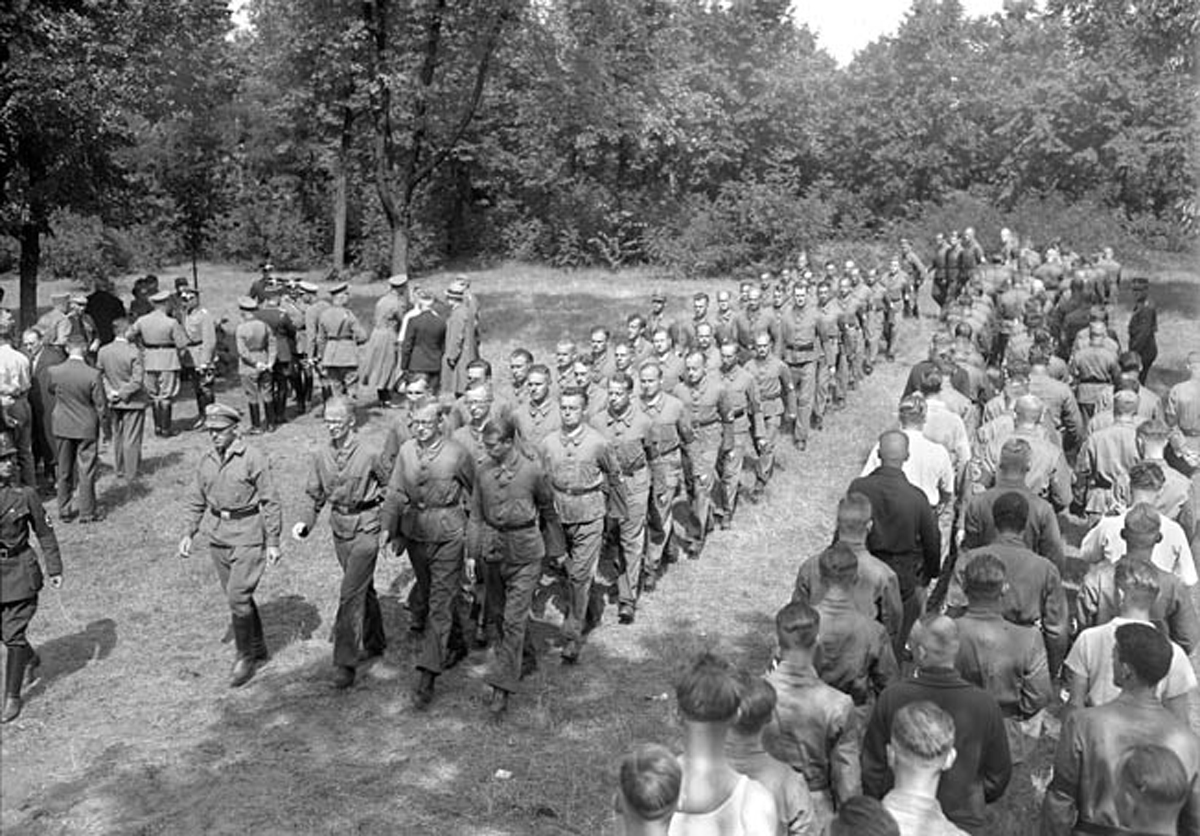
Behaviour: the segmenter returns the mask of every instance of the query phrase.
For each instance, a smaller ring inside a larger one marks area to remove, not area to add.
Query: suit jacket
[[[101,415],[107,410],[107,401],[100,371],[87,365],[82,359],[69,359],[65,362],[50,369],[50,390],[55,400],[51,418],[53,432],[56,437],[86,440],[95,440],[98,436]]]
[[[478,356],[474,323],[470,315],[470,309],[461,303],[453,308],[446,318],[447,327],[442,369],[442,388],[459,394],[465,390],[467,378],[466,369],[467,364]]]
[[[123,339],[115,339],[100,348],[97,358],[97,365],[102,374],[106,392],[110,400],[111,408],[119,410],[137,410],[144,409],[148,403],[147,394],[144,385],[144,366],[141,353],[137,347]]]
[[[447,328],[446,320],[431,309],[417,314],[410,320],[405,331],[401,354],[401,365],[404,370],[429,374],[440,374],[442,367],[442,359],[445,348]]]

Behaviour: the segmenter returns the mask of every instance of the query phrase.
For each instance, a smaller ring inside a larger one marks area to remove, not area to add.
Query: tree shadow
[[[268,649],[274,655],[289,644],[310,640],[322,622],[318,608],[301,595],[293,594],[277,597],[257,604]],[[221,642],[227,644],[232,642],[234,638],[231,624],[222,637]]]
[[[152,457],[144,457],[141,463],[139,477],[149,477],[161,470],[177,465],[184,458],[184,450],[173,449]]]
[[[93,662],[107,658],[117,644],[117,626],[114,620],[105,618],[90,622],[80,631],[50,640],[36,648],[41,661],[37,681],[26,691],[26,696],[35,696],[48,689],[55,682],[76,673]]]
[[[129,480],[111,481],[97,497],[97,503],[107,510],[112,510],[145,498],[152,492],[150,488],[143,480]]]

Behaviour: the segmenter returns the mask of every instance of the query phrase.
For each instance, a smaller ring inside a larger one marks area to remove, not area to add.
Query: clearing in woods
[[[715,533],[701,560],[674,565],[657,592],[645,598],[633,626],[618,626],[611,608],[574,668],[559,664],[555,606],[546,606],[535,631],[544,648],[539,670],[524,682],[505,725],[494,729],[483,722],[481,671],[486,657],[479,651],[439,680],[436,701],[425,714],[410,708],[415,646],[402,602],[412,574],[405,558],[382,558],[376,575],[390,643],[385,660],[344,694],[331,689],[330,631],[340,577],[325,523],[303,545],[284,540],[284,561],[265,575],[258,594],[273,660],[248,687],[232,692],[226,685],[232,651],[226,608],[203,546],[188,563],[174,557],[180,531],[177,499],[208,440],[201,432],[146,441],[146,476],[133,486],[115,482],[107,448],[98,493],[109,517],[99,526],[58,526],[67,568],[62,594],[46,589],[31,634],[44,659],[42,681],[30,691],[22,718],[2,730],[1,824],[6,834],[235,833],[591,834],[610,831],[614,761],[634,741],[677,743],[673,714],[673,677],[696,651],[714,648],[753,670],[766,666],[773,642],[772,614],[789,598],[796,567],[830,540],[834,505],[879,432],[888,427],[909,365],[923,356],[933,321],[903,321],[899,360],[881,365],[801,455],[781,444],[780,469],[763,504],[742,503],[733,531]],[[623,332],[624,315],[644,308],[652,287],[666,287],[672,313],[686,317],[698,282],[657,283],[646,273],[563,272],[513,266],[473,274],[485,328],[483,350],[503,381],[510,349],[525,344],[546,362],[560,334],[585,339],[591,325],[605,323]],[[1162,310],[1159,369],[1150,381],[1159,391],[1178,379],[1186,351],[1200,349],[1200,275],[1184,257],[1155,256],[1144,266]],[[297,518],[310,451],[327,442],[320,420],[311,414],[255,440],[272,458],[285,509],[285,533]],[[1029,775],[1049,765],[1051,741],[1015,773],[1007,798],[995,808],[990,834],[1025,832],[1037,804]],[[253,274],[204,264],[200,273],[204,301],[217,315],[230,315]],[[389,413],[368,409],[361,414],[367,441],[380,441]],[[355,286],[354,306],[365,318],[383,285]],[[175,413],[178,427],[194,418],[194,405],[182,397]],[[1130,301],[1124,287],[1115,322],[1123,335]],[[451,278],[441,274],[422,281],[440,292]],[[232,380],[221,399],[243,403]],[[43,300],[64,284],[43,283]],[[129,279],[118,286],[128,299]]]

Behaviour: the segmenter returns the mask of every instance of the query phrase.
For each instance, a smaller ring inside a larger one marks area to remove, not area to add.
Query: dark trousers
[[[231,613],[235,617],[250,617],[255,611],[253,595],[265,569],[265,549],[262,544],[233,546],[213,543],[210,547],[211,555],[223,591],[227,598]]]
[[[58,437],[57,442],[57,505],[60,516],[66,513],[74,500],[74,505],[79,514],[86,517],[93,515],[95,511],[95,485],[98,473],[97,450],[97,439],[75,439]]]
[[[333,629],[333,661],[337,666],[353,667],[362,660],[380,655],[386,646],[381,611],[373,583],[378,551],[378,539],[374,533],[363,533],[351,539],[334,538],[335,553],[343,572],[339,596],[339,604]]]
[[[36,594],[32,597],[0,604],[0,641],[7,647],[13,648],[20,647],[28,647],[29,643],[26,637],[26,630],[37,610],[38,598]]]
[[[137,477],[140,467],[143,442],[145,411],[143,407],[135,409],[116,409],[112,410],[114,469],[117,475],[126,478],[132,479]]]
[[[487,563],[484,568],[489,608],[495,607],[500,613],[499,620],[500,640],[495,646],[495,655],[485,679],[489,685],[507,692],[515,691],[519,683],[524,655],[536,653],[527,629],[533,597],[542,569],[542,561],[538,559],[520,563],[507,560]]]
[[[4,407],[4,412],[10,423],[16,423],[9,429],[16,449],[19,467],[19,476],[21,484],[27,487],[36,487],[36,474],[34,465],[33,442],[33,411],[26,397],[22,396],[16,398],[9,404]]]
[[[463,573],[464,540],[457,539],[442,543],[408,542],[408,550],[415,566],[418,561],[424,566],[428,584],[427,613],[427,625],[415,667],[438,675],[444,670],[453,651],[465,648],[468,618],[459,603]]]

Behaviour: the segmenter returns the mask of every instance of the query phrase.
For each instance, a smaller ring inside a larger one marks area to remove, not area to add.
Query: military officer
[[[180,360],[180,351],[187,348],[189,340],[184,328],[168,311],[173,296],[169,291],[163,290],[148,298],[155,308],[137,319],[132,326],[132,336],[139,339],[144,349],[145,387],[150,398],[156,436],[168,436],[172,434],[172,403],[179,390]]]
[[[269,658],[261,621],[253,596],[266,565],[275,565],[282,556],[279,545],[282,526],[281,505],[266,455],[242,442],[239,432],[240,413],[224,404],[214,403],[206,408],[206,424],[213,446],[198,463],[195,480],[184,499],[185,531],[178,548],[180,558],[190,558],[194,539],[206,517],[211,518],[208,538],[213,562],[229,604],[237,654],[229,686],[240,687],[252,678],[259,664]]]
[[[747,452],[757,460],[763,435],[762,411],[757,384],[754,375],[739,364],[740,353],[737,346],[728,344],[721,347],[721,383],[729,398],[732,420],[732,441],[719,462],[719,474],[722,486],[722,502],[717,511],[720,527],[725,530],[730,529],[741,489],[742,475]],[[770,352],[770,335],[763,333],[768,339],[767,347]]]
[[[316,355],[319,359],[322,373],[332,394],[343,395],[354,394],[358,378],[358,346],[367,341],[367,335],[355,314],[347,307],[349,300],[348,283],[342,282],[331,289],[331,307],[321,312],[316,323]]]
[[[63,571],[56,535],[35,489],[19,484],[16,446],[8,433],[0,433],[0,639],[6,648],[5,681],[5,697],[0,723],[8,723],[18,718],[23,706],[21,694],[27,671],[35,670],[40,660],[26,637],[26,630],[36,612],[44,575],[36,553],[29,541],[30,532],[36,534],[50,585],[56,589],[61,588]]]
[[[332,398],[326,405],[323,417],[330,439],[330,446],[322,446],[312,457],[304,490],[307,500],[300,520],[293,525],[291,533],[295,540],[304,540],[309,536],[322,509],[328,503],[335,555],[343,571],[338,607],[333,628],[335,687],[346,688],[354,683],[359,665],[382,654],[386,645],[381,613],[373,584],[374,571],[381,538],[380,507],[388,474],[383,471],[379,454],[361,444],[355,431],[353,410],[345,398]]]
[[[796,395],[792,376],[787,366],[772,352],[770,335],[763,333],[755,337],[755,356],[747,366],[755,381],[761,408],[761,430],[757,460],[755,464],[755,486],[750,495],[750,500],[756,502],[760,499],[773,472],[776,448],[782,423],[785,418],[790,421],[796,420]]]
[[[310,385],[314,387],[319,386],[323,402],[331,397],[332,392],[321,366],[322,355],[318,347],[318,324],[321,316],[330,308],[332,303],[327,295],[319,293],[317,285],[302,281],[299,286],[304,290],[306,297],[310,300],[304,311],[304,316],[307,353],[307,367],[310,373]]]
[[[276,426],[273,390],[273,370],[277,357],[277,342],[275,333],[269,325],[256,316],[259,304],[254,298],[248,296],[239,298],[238,304],[241,320],[234,331],[239,363],[239,374],[251,418],[250,434],[257,434],[263,430],[274,431]]]
[[[809,431],[814,422],[817,388],[820,375],[823,337],[818,330],[818,314],[815,306],[808,303],[808,286],[798,282],[792,290],[792,303],[783,313],[780,323],[780,337],[782,344],[782,358],[790,373],[794,398],[793,444],[803,451],[807,445]]]
[[[1139,277],[1132,280],[1132,286],[1135,302],[1128,326],[1128,343],[1130,350],[1135,352],[1142,358],[1142,367],[1139,380],[1144,386],[1150,370],[1158,354],[1156,335],[1158,325],[1156,304],[1149,298],[1149,280],[1143,277]]]
[[[206,407],[215,400],[216,355],[217,339],[215,322],[212,315],[200,305],[198,291],[187,288],[180,291],[180,298],[183,309],[183,326],[187,339],[187,346],[181,353],[181,366],[183,375],[192,379],[197,409],[197,419],[192,429],[203,429]]]
[[[721,383],[719,375],[709,375],[703,356],[699,351],[692,351],[685,360],[686,380],[675,392],[690,415],[696,441],[692,448],[696,455],[692,460],[694,479],[692,490],[693,506],[700,530],[697,540],[685,547],[689,558],[698,558],[702,550],[704,539],[713,521],[714,514],[712,494],[717,485],[718,469],[724,453],[733,445],[733,409],[729,394]]]

